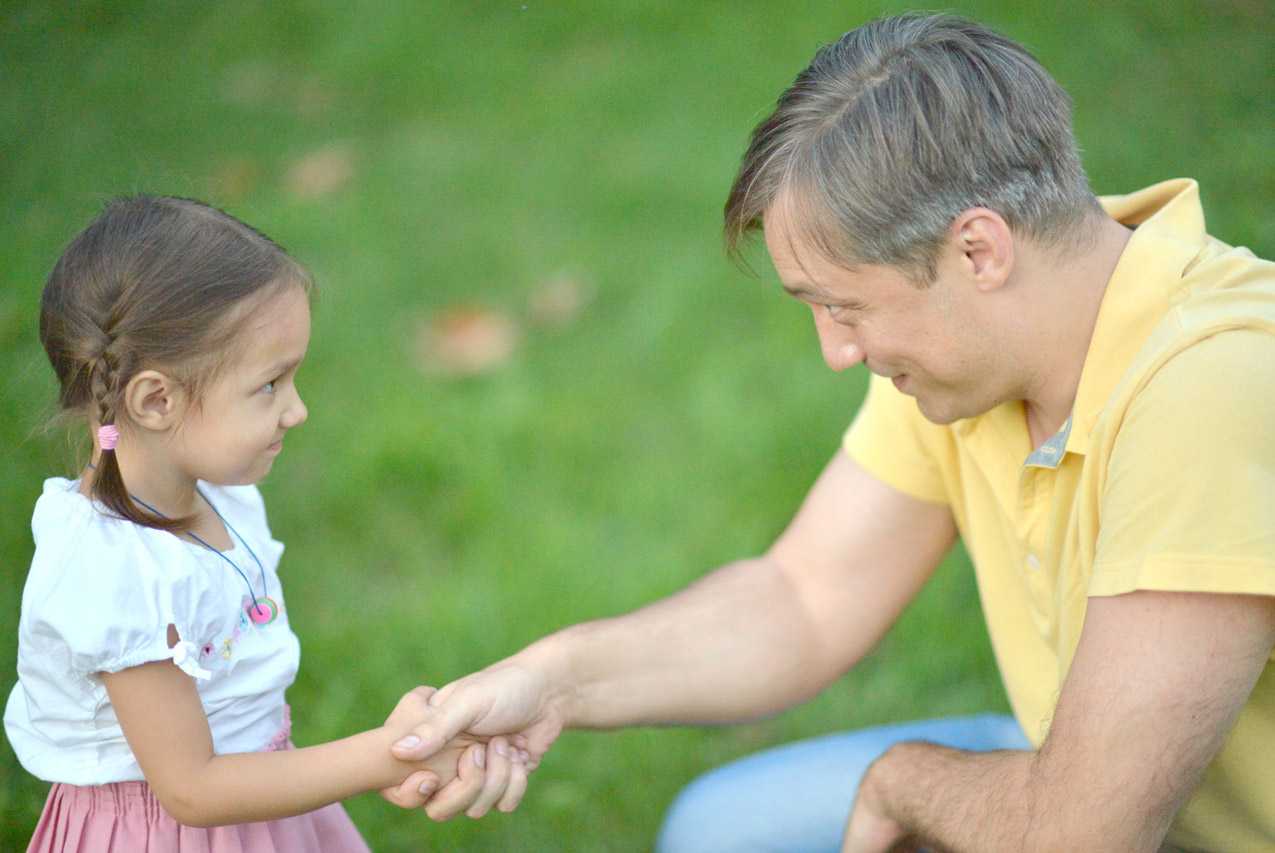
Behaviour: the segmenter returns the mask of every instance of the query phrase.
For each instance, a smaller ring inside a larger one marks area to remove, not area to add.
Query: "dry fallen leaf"
[[[232,103],[247,107],[259,107],[271,101],[280,87],[282,74],[279,70],[265,62],[251,60],[234,64],[226,70],[221,81],[221,92],[224,99]]]
[[[591,291],[579,278],[565,274],[559,274],[539,284],[532,292],[528,301],[528,309],[531,322],[536,325],[553,328],[562,328],[569,325],[577,319],[592,297]]]
[[[330,112],[337,100],[334,91],[316,79],[306,79],[297,83],[294,87],[294,100],[298,114],[306,118],[318,118]]]
[[[425,373],[455,376],[466,376],[488,372],[507,362],[515,352],[520,336],[520,330],[514,319],[481,306],[453,306],[419,323],[416,335],[416,352],[418,365]]]
[[[297,198],[311,200],[328,195],[344,187],[354,175],[354,152],[350,145],[343,143],[334,143],[309,153],[298,159],[287,172],[285,181],[288,191]]]
[[[246,157],[239,157],[225,161],[219,165],[210,180],[213,197],[228,202],[237,202],[249,195],[256,186],[259,179],[261,170],[256,162]]]

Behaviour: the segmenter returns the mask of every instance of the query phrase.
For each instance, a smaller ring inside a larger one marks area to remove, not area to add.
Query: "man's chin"
[[[990,411],[1006,401],[1000,400],[975,400],[971,396],[953,393],[942,396],[931,394],[921,394],[914,397],[919,410],[928,421],[937,425],[946,426],[958,421],[978,417]]]
[[[969,416],[969,414],[961,411],[953,406],[938,404],[931,398],[918,395],[914,398],[919,411],[930,422],[941,426],[945,426]]]

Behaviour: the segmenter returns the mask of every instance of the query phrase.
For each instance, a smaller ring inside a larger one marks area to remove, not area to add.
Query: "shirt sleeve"
[[[175,559],[164,548],[175,551],[181,546],[173,536],[171,545],[133,525],[106,517],[76,495],[48,494],[41,499],[33,525],[37,547],[24,594],[21,640],[27,662],[43,660],[40,667],[81,679],[102,672],[112,672],[170,657],[167,626],[174,625],[180,635],[187,627],[188,619],[174,610],[174,592],[187,588],[190,581],[174,568]]]
[[[1275,595],[1275,335],[1265,331],[1233,330],[1214,335],[1177,354],[1155,373],[1130,405],[1112,451],[1100,505],[1101,524],[1089,595],[1108,596],[1139,589]]]
[[[844,448],[854,461],[878,479],[906,494],[928,502],[947,503],[949,499],[937,454],[951,443],[945,429],[926,420],[913,399],[898,391],[888,379],[873,375],[865,401],[844,437]]]

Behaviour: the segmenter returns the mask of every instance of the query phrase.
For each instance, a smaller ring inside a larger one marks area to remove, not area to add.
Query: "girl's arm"
[[[442,786],[457,776],[458,767],[462,778],[482,773],[475,751],[485,750],[472,739],[456,740],[443,751],[422,762],[402,762],[390,756],[390,745],[434,712],[417,692],[406,695],[384,726],[314,747],[271,752],[215,755],[209,725],[193,680],[167,659],[101,675],[127,741],[156,797],[179,823],[194,826],[210,826],[280,818],[303,813],[363,792],[396,786],[417,770],[426,769],[437,775]]]

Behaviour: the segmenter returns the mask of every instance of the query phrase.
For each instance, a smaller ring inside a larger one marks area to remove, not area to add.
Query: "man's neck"
[[[1096,238],[1087,249],[1062,259],[1055,256],[1037,255],[1035,276],[1040,283],[1034,293],[1038,334],[1032,341],[1025,341],[1025,363],[1032,365],[1023,397],[1033,447],[1037,447],[1060,429],[1071,413],[1106,288],[1133,231],[1104,215]]]

